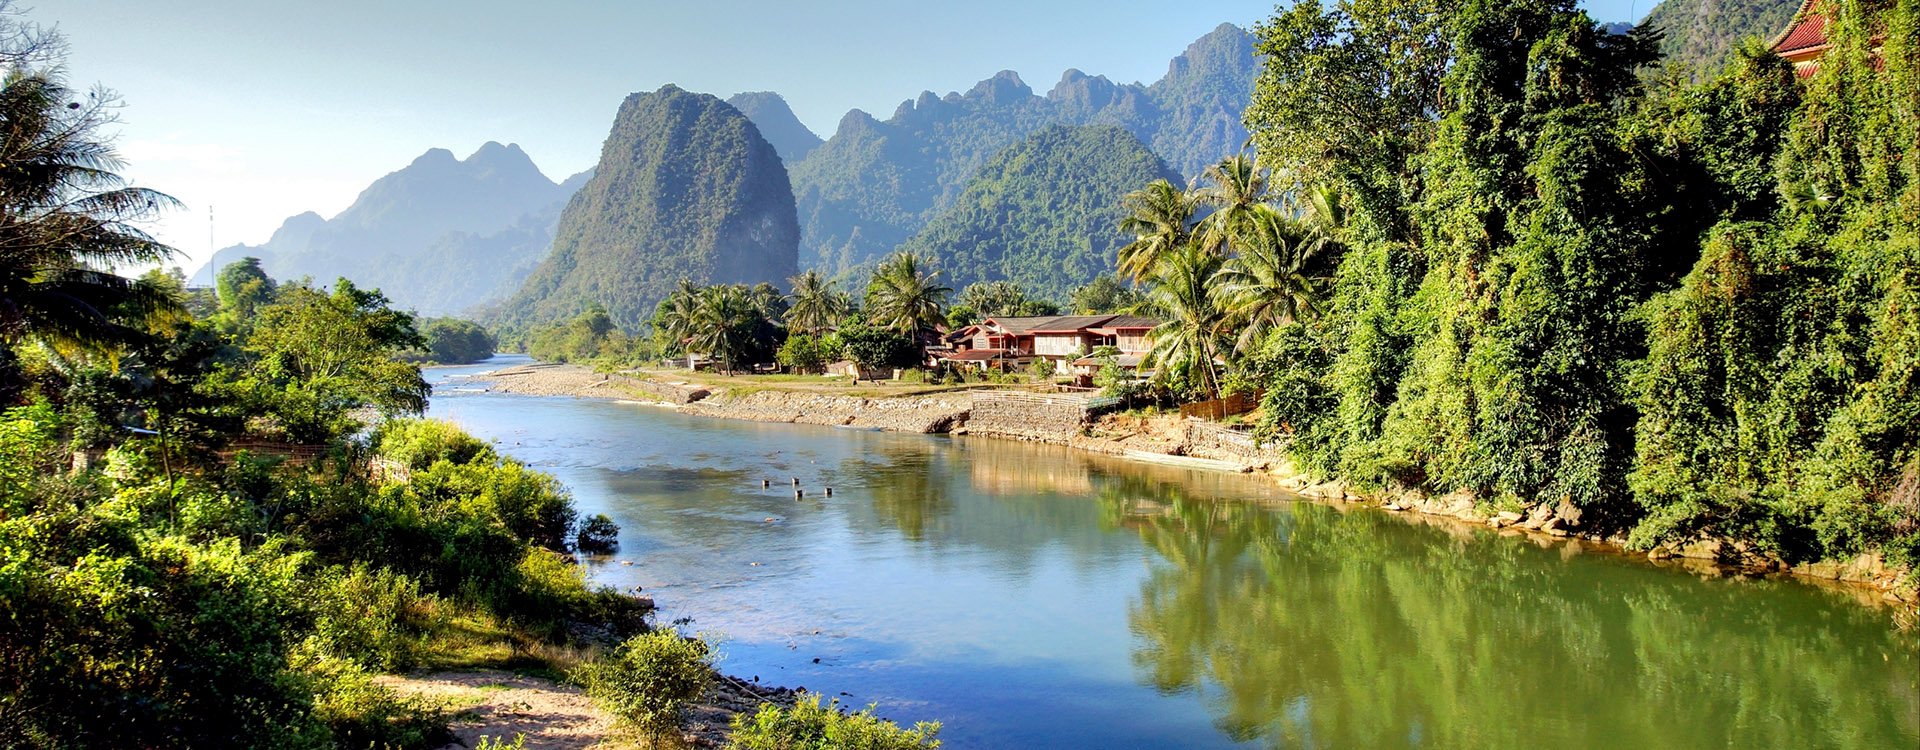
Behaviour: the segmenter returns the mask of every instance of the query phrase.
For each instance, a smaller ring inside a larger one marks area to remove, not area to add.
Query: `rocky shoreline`
[[[1645,559],[1662,566],[1680,566],[1704,574],[1789,575],[1820,583],[1843,585],[1866,601],[1880,601],[1911,609],[1920,606],[1914,571],[1892,568],[1874,554],[1847,561],[1789,565],[1762,557],[1743,547],[1707,540],[1676,548],[1660,547],[1644,554],[1626,549],[1624,537],[1583,530],[1578,509],[1540,504],[1521,510],[1490,510],[1463,492],[1433,498],[1416,493],[1362,494],[1337,482],[1316,483],[1296,470],[1282,453],[1257,446],[1245,435],[1207,423],[1162,416],[1106,415],[1090,423],[1042,403],[977,408],[974,394],[949,392],[918,395],[865,397],[794,390],[707,391],[696,386],[601,374],[574,365],[532,364],[482,374],[492,392],[641,400],[705,416],[753,421],[833,425],[917,433],[947,433],[1046,443],[1155,463],[1175,463],[1191,467],[1259,474],[1298,494],[1324,502],[1378,507],[1385,511],[1492,528],[1504,534],[1533,536],[1543,543],[1580,543],[1584,548]]]

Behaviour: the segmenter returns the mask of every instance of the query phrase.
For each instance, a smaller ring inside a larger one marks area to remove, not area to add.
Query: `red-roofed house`
[[[1086,316],[989,317],[977,325],[965,327],[948,334],[947,339],[954,351],[942,357],[955,364],[971,366],[1019,366],[1041,358],[1063,363],[1079,359],[1098,346],[1115,346],[1125,354],[1138,355],[1146,351],[1145,334],[1160,321],[1137,316],[1115,315]]]
[[[1818,61],[1828,48],[1827,30],[1828,18],[1817,6],[1829,0],[1803,0],[1786,28],[1772,40],[1769,48],[1794,65],[1796,75],[1801,78],[1811,77],[1818,69]]]

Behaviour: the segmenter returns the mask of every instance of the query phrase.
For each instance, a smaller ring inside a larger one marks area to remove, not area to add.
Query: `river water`
[[[588,563],[596,581],[655,596],[663,620],[718,639],[727,673],[830,694],[898,721],[941,720],[947,748],[1305,747],[1310,748],[1920,748],[1920,635],[1848,594],[1794,581],[1714,578],[1473,528],[1303,502],[1251,477],[1119,461],[1042,445],[699,418],[642,404],[478,393],[464,376],[523,360],[503,358],[481,366],[429,370],[438,388],[430,412],[497,444],[502,451],[565,482],[583,514],[606,513],[622,526],[620,552]]]

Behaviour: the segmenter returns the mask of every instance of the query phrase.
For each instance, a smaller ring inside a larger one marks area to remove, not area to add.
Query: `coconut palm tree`
[[[98,131],[111,122],[112,98],[102,92],[78,98],[53,75],[15,70],[0,83],[0,347],[31,337],[59,345],[99,347],[129,344],[147,335],[143,321],[154,314],[175,312],[176,303],[160,288],[112,273],[115,266],[160,262],[174,252],[132,224],[179,203],[156,191],[131,187],[115,172],[123,163]]]
[[[1126,194],[1121,201],[1128,213],[1121,221],[1120,229],[1135,236],[1135,240],[1120,249],[1118,267],[1121,274],[1136,282],[1146,279],[1159,259],[1186,244],[1191,236],[1193,217],[1196,206],[1191,196],[1164,179],[1153,181],[1143,188]]]
[[[1201,205],[1214,209],[1202,223],[1197,233],[1202,247],[1223,255],[1241,227],[1250,219],[1253,209],[1268,199],[1268,176],[1252,157],[1243,154],[1228,157],[1206,169],[1202,178],[1209,184],[1195,191],[1194,199]]]
[[[790,279],[792,290],[791,298],[792,303],[786,314],[785,322],[791,330],[817,336],[838,327],[848,312],[851,305],[845,295],[836,290],[834,282],[824,278],[816,271],[811,270]]]
[[[1216,254],[1191,243],[1162,258],[1154,267],[1146,297],[1151,308],[1164,316],[1164,322],[1147,332],[1149,350],[1143,358],[1142,367],[1155,369],[1159,378],[1178,376],[1203,399],[1214,399],[1220,386],[1217,362],[1225,349],[1224,332],[1225,315],[1208,289],[1223,260]]]
[[[677,286],[657,308],[653,323],[658,337],[663,339],[660,343],[666,348],[678,350],[693,334],[702,289],[683,278]]]
[[[756,323],[762,320],[750,290],[742,285],[715,285],[703,289],[699,292],[692,316],[689,346],[715,359],[725,373],[731,374],[753,347]]]
[[[1236,353],[1246,353],[1258,346],[1271,329],[1318,313],[1319,283],[1304,272],[1307,262],[1326,245],[1324,238],[1312,241],[1306,228],[1283,211],[1266,203],[1255,206],[1236,234],[1233,242],[1240,252],[1225,261],[1213,279],[1216,298],[1224,310],[1229,325],[1240,329],[1234,348]]]
[[[926,259],[909,251],[902,251],[881,262],[868,286],[867,295],[869,322],[873,325],[898,331],[919,340],[919,335],[947,324],[944,309],[952,289],[937,283],[938,272],[929,270]]]

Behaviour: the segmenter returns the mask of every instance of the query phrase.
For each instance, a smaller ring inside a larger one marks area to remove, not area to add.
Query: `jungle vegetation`
[[[1638,549],[1708,539],[1736,542],[1722,549],[1794,562],[1880,552],[1900,564],[1920,556],[1920,95],[1920,5],[1910,0],[1834,5],[1833,48],[1809,81],[1753,40],[1703,83],[1642,75],[1659,61],[1659,35],[1646,27],[1613,34],[1565,0],[1474,0],[1459,5],[1403,0],[1365,7],[1346,1],[1295,4],[1257,29],[1265,66],[1247,115],[1255,156],[1225,159],[1190,192],[1157,182],[1128,197],[1130,243],[1117,259],[1167,321],[1152,337],[1160,377],[1194,398],[1236,388],[1264,393],[1258,435],[1282,446],[1307,473],[1369,489],[1468,494],[1491,506],[1547,504],[1588,527],[1625,534]]]

